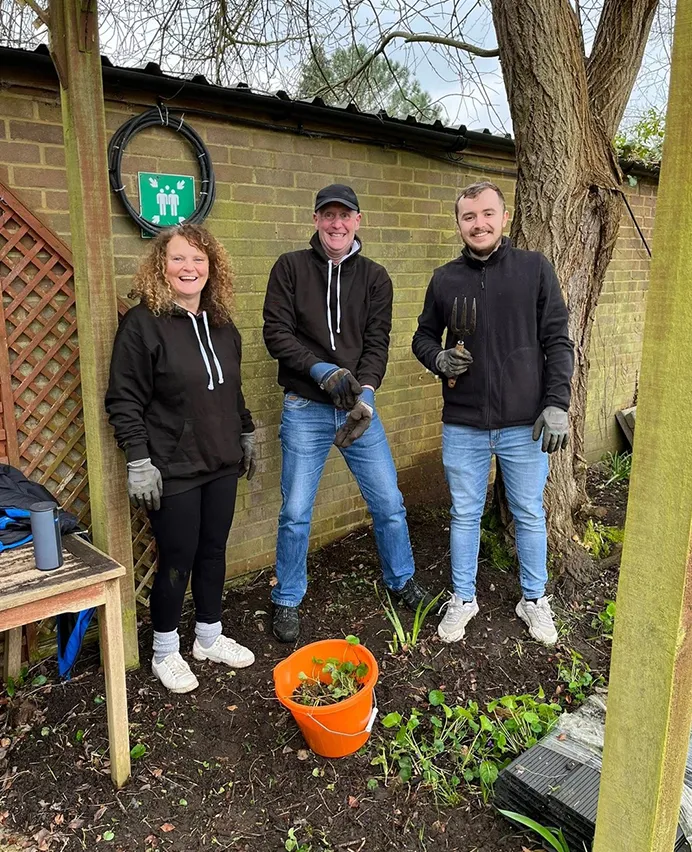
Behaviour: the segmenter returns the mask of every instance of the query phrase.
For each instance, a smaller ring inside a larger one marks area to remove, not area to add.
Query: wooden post
[[[692,453],[689,443],[692,426],[692,259],[692,149],[689,136],[692,125],[692,104],[687,83],[692,62],[692,1],[678,2],[663,160],[654,229],[653,255],[646,315],[633,466],[617,604],[603,762],[594,852],[670,852],[674,845],[692,717]]]
[[[107,159],[107,144],[101,63],[98,38],[96,0],[50,0],[49,15],[51,53],[59,76],[69,197],[74,276],[91,513],[94,544],[128,569],[128,575],[120,582],[126,667],[138,666],[138,654],[130,516],[121,454],[117,449],[105,416],[104,403],[112,345],[117,326],[117,311]]]

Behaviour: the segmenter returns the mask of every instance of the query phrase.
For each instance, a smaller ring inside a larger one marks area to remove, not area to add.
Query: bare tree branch
[[[48,26],[49,22],[49,14],[48,10],[41,8],[35,0],[14,0],[20,5],[26,5],[36,14],[38,18],[44,25]]]
[[[379,44],[371,54],[346,78],[333,85],[346,87],[367,70],[376,57],[383,53],[388,45],[395,39],[403,39],[405,43],[422,42],[426,43],[439,44],[467,52],[475,56],[487,58],[499,57],[499,49],[486,49],[445,36],[430,34],[418,34],[402,31],[393,31],[384,36]],[[330,86],[320,90],[316,94],[332,88]]]

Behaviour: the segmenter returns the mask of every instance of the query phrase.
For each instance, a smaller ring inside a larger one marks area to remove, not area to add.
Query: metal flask
[[[49,571],[60,567],[63,563],[58,505],[51,501],[36,502],[30,506],[30,519],[33,541],[36,566],[39,570]]]

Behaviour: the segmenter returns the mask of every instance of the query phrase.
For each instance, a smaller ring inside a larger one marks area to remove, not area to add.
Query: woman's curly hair
[[[181,236],[189,243],[206,254],[209,260],[209,278],[201,294],[200,309],[206,311],[212,326],[220,326],[231,321],[233,304],[233,276],[227,252],[217,239],[205,228],[198,225],[184,223],[164,230],[155,237],[148,253],[141,262],[134,279],[134,285],[128,296],[132,299],[139,297],[156,316],[172,312],[175,300],[175,291],[166,279],[166,252],[168,244],[173,237]]]

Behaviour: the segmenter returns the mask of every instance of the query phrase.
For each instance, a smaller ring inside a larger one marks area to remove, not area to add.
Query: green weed
[[[321,673],[329,679],[325,681],[312,677],[301,671],[298,675],[301,683],[295,691],[292,697],[298,703],[309,706],[322,706],[332,704],[346,699],[356,694],[362,687],[362,683],[368,672],[369,668],[366,663],[357,664],[347,660],[340,661],[336,658],[328,658],[324,660],[313,657],[313,663],[321,667]],[[349,644],[359,644],[359,638],[350,635],[346,637]]]
[[[296,836],[295,829],[293,828],[289,828],[287,838],[284,843],[284,847],[287,852],[311,852],[312,848],[312,844],[299,842]]]
[[[386,602],[382,598],[375,582],[375,589],[386,616],[392,625],[393,629],[392,639],[388,643],[391,653],[396,654],[400,651],[409,651],[418,644],[421,630],[428,615],[440,599],[442,593],[439,594],[425,606],[420,602],[416,610],[412,627],[410,631],[405,630],[388,591],[386,591]]]
[[[629,481],[631,475],[632,453],[617,453],[608,452],[602,459],[602,463],[609,477],[603,485],[604,488],[615,482]]]
[[[568,660],[563,656],[558,656],[558,679],[563,685],[558,689],[565,695],[565,699],[568,704],[576,702],[582,703],[594,687],[604,683],[604,678],[599,675],[594,675],[589,665],[580,653],[572,649]]]
[[[624,539],[624,529],[606,526],[600,522],[589,519],[586,526],[583,539],[583,546],[587,550],[597,559],[605,558],[610,554],[613,543],[621,543]]]
[[[508,819],[528,828],[533,831],[550,844],[551,848],[559,852],[570,852],[567,842],[561,829],[555,828],[548,828],[528,817],[515,812],[498,809],[500,813]]]
[[[413,707],[407,720],[395,712],[384,717],[381,722],[385,728],[396,729],[394,739],[385,744],[372,764],[382,766],[385,783],[396,767],[402,782],[417,780],[431,791],[438,802],[445,805],[455,805],[463,801],[464,787],[479,788],[485,800],[489,797],[500,770],[551,730],[562,711],[559,705],[545,702],[542,690],[536,695],[509,695],[487,703],[484,709],[471,700],[464,705],[447,706],[443,691],[434,690],[429,693],[430,713]]]
[[[599,628],[604,636],[612,638],[616,611],[616,602],[611,600],[606,600],[604,609],[598,613],[592,622],[592,627]]]

